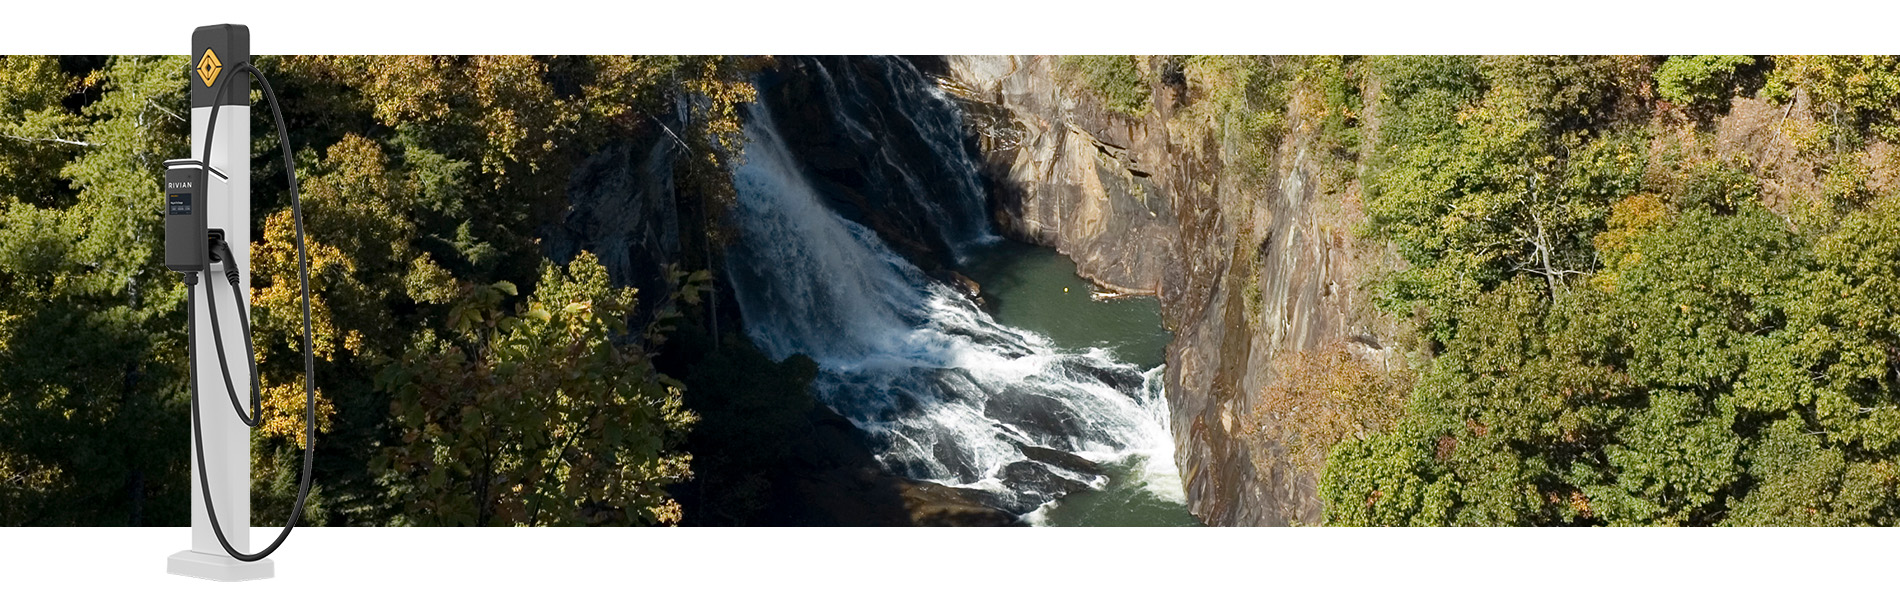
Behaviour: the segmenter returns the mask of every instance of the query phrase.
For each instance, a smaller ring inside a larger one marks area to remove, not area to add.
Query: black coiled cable
[[[203,444],[195,354],[196,344],[195,312],[197,273],[184,273],[184,279],[188,289],[188,364],[191,370],[192,418],[195,453],[204,504],[216,538],[229,555],[240,561],[251,562],[265,558],[277,550],[295,527],[307,500],[313,467],[315,427],[314,364],[311,341],[311,305],[307,254],[294,160],[279,102],[267,78],[246,60],[232,67],[236,71],[247,73],[257,78],[271,107],[289,183],[302,296],[306,410],[303,465],[297,498],[286,524],[272,543],[262,551],[252,554],[242,553],[231,545],[222,529],[211,496]],[[232,384],[218,325],[212,284],[205,288],[220,366],[234,410],[245,426],[254,427],[262,421],[259,382],[248,316],[239,284],[235,254],[220,240],[219,248],[239,312],[252,379],[252,407],[248,416]],[[212,107],[207,125],[198,190],[207,189],[209,168],[218,113],[222,105],[224,86],[235,77],[228,77],[214,86],[213,97],[219,99]],[[210,270],[207,263],[201,271]]]

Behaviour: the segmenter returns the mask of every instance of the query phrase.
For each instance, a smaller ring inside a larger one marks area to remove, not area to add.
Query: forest
[[[1900,62],[1889,56],[1672,56],[1668,57],[1375,57],[1314,60],[1296,66],[1293,87],[1321,106],[1321,134],[1347,166],[1336,175],[1361,185],[1365,217],[1355,231],[1399,260],[1366,279],[1382,312],[1413,331],[1403,370],[1371,374],[1316,353],[1264,399],[1263,409],[1287,416],[1275,430],[1317,460],[1326,525],[1894,525],[1900,506],[1900,233],[1899,138]],[[1741,139],[1723,126],[1745,112],[1767,122],[1768,139]]]
[[[1894,184],[1900,66],[1892,57],[1675,56],[1665,60],[1397,59],[1365,65],[1384,72],[1386,120],[1367,172],[1369,234],[1392,245],[1411,267],[1382,281],[1389,310],[1420,315],[1426,359],[1403,416],[1376,434],[1334,448],[1322,485],[1329,523],[1485,525],[1895,525],[1900,433],[1900,190]],[[1799,103],[1816,118],[1778,124],[1794,149],[1759,162],[1719,154],[1709,120],[1756,99],[1791,115]]]
[[[319,409],[316,478],[304,522],[337,525],[673,524],[684,517],[669,489],[694,470],[684,443],[699,417],[683,405],[681,382],[653,368],[653,352],[681,320],[676,311],[647,312],[643,329],[631,329],[637,307],[693,309],[707,280],[705,265],[674,265],[678,303],[613,284],[590,254],[558,266],[542,256],[536,231],[566,210],[564,192],[572,165],[610,139],[667,126],[691,159],[679,162],[683,193],[710,215],[731,198],[722,162],[738,148],[738,106],[750,101],[755,59],[708,56],[583,57],[467,56],[352,57],[266,56],[254,61],[286,99],[310,241]],[[7,56],[0,72],[0,329],[0,522],[9,525],[185,525],[188,520],[188,415],[183,284],[161,264],[161,163],[187,152],[186,57]],[[254,438],[254,520],[279,523],[295,498],[304,424],[296,259],[276,137],[259,135],[254,152],[254,319],[267,423]],[[269,112],[254,111],[254,131],[270,131]],[[687,94],[697,99],[683,114],[674,102]]]

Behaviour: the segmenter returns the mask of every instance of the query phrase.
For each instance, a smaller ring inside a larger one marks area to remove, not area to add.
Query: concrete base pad
[[[172,554],[168,560],[167,573],[177,575],[181,575],[216,581],[229,582],[268,579],[274,577],[274,563],[268,558],[253,562],[243,562],[223,554],[209,554],[188,550]]]

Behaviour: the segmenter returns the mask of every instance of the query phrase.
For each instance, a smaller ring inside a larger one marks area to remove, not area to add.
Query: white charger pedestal
[[[234,559],[220,549],[218,554],[208,554],[192,550],[179,551],[168,558],[167,573],[216,581],[229,582],[268,579],[274,577],[274,563],[269,557],[253,562],[245,562]]]
[[[209,492],[222,530],[232,547],[241,552],[257,551],[251,546],[250,473],[251,431],[234,412],[225,383],[227,369],[220,366],[207,295],[216,302],[229,377],[240,403],[249,411],[252,382],[238,306],[249,306],[249,273],[251,241],[249,76],[231,67],[250,59],[249,30],[241,25],[217,25],[198,28],[193,34],[191,89],[192,159],[204,156],[205,135],[213,105],[221,105],[209,165],[217,174],[205,176],[208,187],[203,192],[208,228],[222,230],[239,267],[241,296],[232,294],[224,278],[233,261],[214,263],[197,284],[196,335],[194,380],[197,386],[205,463],[199,464],[193,440],[185,440],[192,463],[190,486],[192,537],[190,549],[169,556],[167,573],[221,581],[243,581],[274,577],[274,565],[268,558],[250,563],[233,559],[220,544],[205,506],[205,494]],[[222,98],[215,98],[213,84],[231,78]],[[208,491],[201,483],[200,469],[210,484]]]

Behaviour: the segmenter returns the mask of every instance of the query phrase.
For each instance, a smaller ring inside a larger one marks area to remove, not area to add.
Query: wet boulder
[[[1013,387],[1002,391],[985,403],[984,415],[1013,426],[1035,437],[1053,440],[1065,440],[1083,437],[1086,422],[1082,416],[1060,399],[1028,390]]]
[[[1018,446],[1025,457],[1035,461],[1047,464],[1079,474],[1094,477],[1104,476],[1106,472],[1100,464],[1071,453],[1044,447],[1023,444]]]
[[[929,273],[932,278],[944,284],[955,292],[979,306],[983,306],[985,302],[981,285],[977,281],[962,273],[948,269],[939,269]]]
[[[967,449],[957,443],[952,434],[939,432],[937,441],[932,449],[932,455],[937,463],[951,472],[960,483],[971,483],[979,479],[974,458]]]
[[[1026,460],[1007,464],[996,475],[1003,485],[1015,493],[1012,504],[1002,508],[1020,514],[1030,512],[1046,502],[1083,490],[1090,489],[1088,484],[1061,476],[1047,465],[1035,461]]]
[[[1016,515],[1021,513],[1003,507],[1012,504],[996,493],[975,489],[946,486],[930,482],[906,480],[902,482],[900,494],[912,525],[921,526],[1009,526],[1022,524]]]
[[[1139,397],[1145,384],[1143,373],[1132,368],[1114,365],[1099,364],[1082,356],[1064,358],[1063,366],[1070,372],[1077,375],[1094,379],[1130,397]]]

